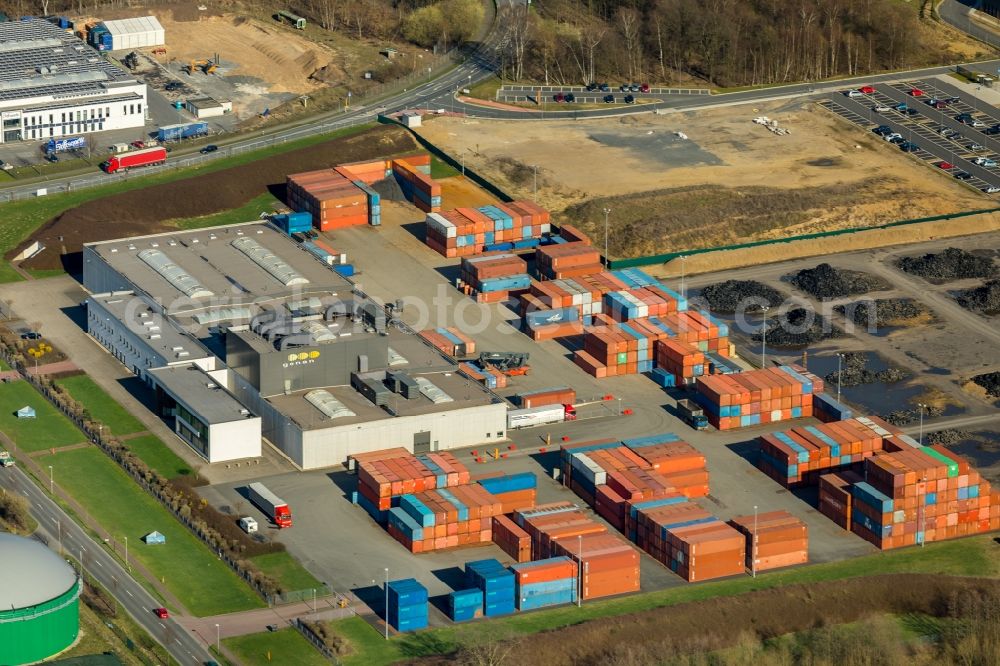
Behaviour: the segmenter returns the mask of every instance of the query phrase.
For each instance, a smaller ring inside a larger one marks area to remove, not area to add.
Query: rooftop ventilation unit
[[[269,250],[261,245],[251,238],[244,237],[231,241],[230,244],[275,278],[286,287],[309,284],[309,280],[293,269],[289,264]]]
[[[325,389],[318,389],[306,393],[304,398],[320,411],[329,419],[343,418],[356,416],[356,414],[337,399]]]
[[[420,392],[435,404],[441,404],[453,402],[453,398],[444,392],[429,380],[423,377],[416,377],[415,380],[420,388]]]
[[[137,256],[174,287],[192,299],[210,297],[216,295],[212,291],[201,285],[194,277],[190,275],[182,268],[173,262],[168,256],[158,249],[146,249],[139,252]]]

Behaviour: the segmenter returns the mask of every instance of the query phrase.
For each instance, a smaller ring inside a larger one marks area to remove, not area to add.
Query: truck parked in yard
[[[290,506],[259,482],[252,482],[247,487],[249,500],[265,513],[279,528],[292,527],[292,515]]]
[[[576,419],[576,410],[572,405],[564,404],[555,404],[508,411],[508,430],[547,424],[557,423]]]
[[[709,424],[707,418],[704,414],[703,409],[693,401],[688,399],[681,399],[677,401],[677,413],[688,425],[697,430],[706,430]]]
[[[154,147],[124,153],[111,157],[100,166],[108,174],[133,168],[155,165],[165,163],[167,156],[166,150],[162,147]]]

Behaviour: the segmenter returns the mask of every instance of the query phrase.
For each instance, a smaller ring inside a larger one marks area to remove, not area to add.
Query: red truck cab
[[[291,511],[288,505],[283,505],[275,508],[275,512],[274,519],[279,528],[284,528],[291,527],[293,524]]]
[[[570,404],[564,404],[565,418],[566,421],[571,421],[576,420],[577,416],[576,410],[574,406]]]

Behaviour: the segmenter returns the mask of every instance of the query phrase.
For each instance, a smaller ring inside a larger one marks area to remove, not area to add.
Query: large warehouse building
[[[0,533],[0,653],[0,664],[13,666],[38,662],[60,653],[76,641],[79,630],[79,615],[78,600],[82,586],[78,575],[68,563],[39,542],[6,533]]]
[[[102,131],[144,127],[147,108],[147,86],[104,59],[90,46],[53,24],[38,18],[21,21],[0,23],[0,143],[58,138]]]
[[[385,310],[356,292],[353,285],[270,224],[258,222],[204,230],[174,233],[88,244],[83,251],[84,285],[88,292],[88,332],[156,392],[159,411],[184,441],[211,462],[258,456],[262,436],[303,470],[342,464],[350,454],[400,445],[418,452],[497,442],[506,436],[506,404],[489,390],[459,375],[453,362],[410,331],[386,318]]]

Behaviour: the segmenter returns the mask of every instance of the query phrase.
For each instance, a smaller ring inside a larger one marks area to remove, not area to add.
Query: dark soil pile
[[[1000,398],[1000,372],[991,372],[972,377],[972,381],[976,384],[984,388],[989,396],[996,398]]]
[[[784,300],[784,296],[777,290],[760,282],[749,280],[727,280],[727,281],[710,285],[704,288],[701,293],[701,297],[706,301],[712,311],[719,313],[752,312],[760,312],[763,306],[773,308],[781,304]]]
[[[956,299],[961,306],[969,310],[991,315],[1000,313],[1000,280],[992,280],[976,288],[963,291],[957,294]]]
[[[829,319],[822,316],[810,309],[802,308],[795,308],[768,322],[766,334],[766,345],[774,347],[802,347],[827,339],[840,337],[844,334],[840,329],[832,325]],[[763,336],[759,333],[755,333],[751,338],[756,341],[761,341]]]
[[[886,281],[863,272],[836,269],[827,263],[823,263],[812,269],[803,269],[788,278],[794,286],[820,300],[834,299],[866,293],[891,288]]]
[[[164,223],[170,220],[200,217],[239,207],[268,191],[284,201],[287,174],[332,167],[338,164],[388,156],[415,151],[418,147],[411,135],[399,127],[381,126],[359,134],[338,138],[308,147],[217,172],[197,175],[181,180],[122,193],[85,203],[65,211],[42,226],[30,239],[8,254],[8,260],[32,241],[41,241],[48,249],[22,264],[25,268],[39,270],[63,269],[79,272],[82,243],[171,231],[175,228]]]
[[[991,277],[997,274],[997,267],[990,258],[977,256],[969,252],[956,248],[949,248],[942,252],[935,254],[931,253],[920,256],[902,258],[897,263],[898,268],[904,272],[930,280],[942,281],[965,278],[982,278]]]
[[[889,299],[863,300],[835,307],[835,310],[846,315],[849,319],[859,326],[876,327],[885,326],[923,316],[928,312],[926,308],[912,299],[904,298],[893,298]]]
[[[906,425],[919,422],[921,412],[917,409],[909,409],[907,410],[897,410],[880,416],[886,421],[893,425],[900,427]],[[923,417],[926,419],[942,416],[944,412],[941,408],[929,404],[923,411]],[[925,437],[925,444],[927,443]]]
[[[934,445],[951,446],[962,442],[968,440],[976,438],[975,434],[967,431],[952,429],[943,430],[927,433],[924,438],[927,445]]]
[[[907,374],[901,368],[891,367],[881,371],[874,371],[867,368],[867,356],[860,352],[847,352],[843,356],[839,373],[840,387],[849,387],[875,383],[893,383],[906,378]],[[838,383],[838,371],[833,371],[824,378],[832,386]]]

